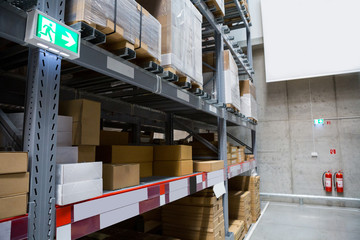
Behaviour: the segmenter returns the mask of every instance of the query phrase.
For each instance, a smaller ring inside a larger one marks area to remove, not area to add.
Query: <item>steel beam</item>
[[[28,230],[28,239],[54,239],[56,223],[55,218],[55,179],[56,157],[57,123],[60,80],[61,58],[58,56],[41,49],[30,49],[29,54],[27,80],[27,89],[24,125],[24,140],[23,147],[24,151],[28,152],[30,176],[29,205]],[[52,1],[39,0],[37,4],[37,9],[61,21],[64,19],[64,10],[65,2],[60,0]]]
[[[166,144],[169,145],[173,145],[174,143],[174,114],[172,113],[168,113],[167,116],[167,120],[165,126],[166,126],[165,133],[166,131],[165,136]]]
[[[229,133],[227,133],[227,136],[233,140],[241,145],[246,147],[246,149],[247,149],[252,152],[253,152],[253,147],[251,147],[246,144],[231,134]],[[254,131],[252,130],[251,130],[252,132]]]

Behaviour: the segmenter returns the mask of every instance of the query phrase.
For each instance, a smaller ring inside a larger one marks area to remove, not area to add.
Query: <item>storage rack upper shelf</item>
[[[126,102],[134,101],[138,105],[140,105],[166,112],[172,112],[178,115],[205,122],[216,125],[217,116],[227,120],[228,124],[242,126],[255,130],[255,125],[248,119],[239,116],[227,111],[223,108],[210,103],[206,100],[171,83],[162,79],[157,75],[151,73],[98,47],[86,42],[82,41],[80,53],[80,58],[70,61],[73,63],[86,69],[92,70],[112,79],[111,81],[117,81],[141,88],[149,92],[151,94],[143,94],[141,98],[127,99]],[[26,24],[26,15],[20,11],[10,8],[6,5],[0,5],[0,36],[21,45],[26,46],[24,39]],[[112,101],[111,98],[103,97],[104,102],[107,99],[113,103],[122,101],[116,100]]]

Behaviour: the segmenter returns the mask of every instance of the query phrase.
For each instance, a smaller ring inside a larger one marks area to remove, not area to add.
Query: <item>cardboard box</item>
[[[18,173],[27,172],[28,164],[28,156],[27,152],[0,152],[0,174]]]
[[[219,170],[224,168],[224,161],[222,160],[212,160],[210,161],[193,161],[194,171],[195,172],[209,172]]]
[[[72,132],[72,124],[73,120],[71,116],[66,116],[58,115],[57,124],[57,132]]]
[[[176,160],[174,161],[181,160],[191,160],[192,158],[192,148],[191,146],[183,145],[169,145],[167,146],[154,146],[154,160],[157,161],[163,161]]]
[[[67,147],[63,146],[61,147],[57,147],[56,150],[56,162],[57,164],[76,163],[78,162],[78,147]]]
[[[178,204],[174,203],[166,205],[163,206],[163,214],[184,215],[189,215],[207,217],[213,217],[218,216],[218,215],[223,213],[223,207],[222,202],[217,202],[213,205],[209,207],[189,206]]]
[[[96,161],[102,161],[105,163],[134,163],[153,162],[153,146],[126,146],[114,145],[112,146],[98,146],[96,150]]]
[[[139,185],[140,181],[140,165],[138,164],[104,164],[103,167],[103,188],[106,190],[114,190],[118,189],[132,186]]]
[[[218,134],[216,133],[199,133],[198,135],[207,140],[208,141],[212,142],[216,141],[217,143],[218,139]],[[195,142],[197,142],[199,141],[195,138],[193,138],[194,143]]]
[[[96,154],[96,146],[92,146],[82,145],[80,146],[78,146],[78,162],[95,162]]]
[[[152,161],[150,162],[141,162],[140,165],[140,178],[144,178],[153,176],[153,163]]]
[[[92,101],[84,99],[77,99],[79,100],[62,101],[59,105],[59,114],[68,116],[72,116],[73,120],[72,127],[73,141],[73,145],[99,145],[100,135],[100,127],[101,105],[99,102]]]
[[[97,180],[92,180],[72,183],[60,185],[56,185],[56,204],[59,205],[65,205],[85,200],[99,196],[103,194],[103,184],[102,179],[95,179]]]
[[[181,161],[154,161],[154,175],[157,176],[180,176],[187,175],[193,173],[193,161],[191,160],[183,160]]]
[[[251,117],[257,119],[257,105],[255,91],[255,86],[248,80],[243,80],[245,81],[240,81],[240,105],[242,114],[243,114],[247,117]]]
[[[27,213],[27,206],[28,202],[27,198],[27,194],[21,194],[23,195],[18,195],[5,197],[1,197],[0,200],[0,219],[8,218],[23,215]]]
[[[234,234],[234,240],[240,240],[242,239],[241,236],[244,230],[244,221],[238,220],[230,220],[229,223],[229,232],[233,232]]]
[[[192,195],[178,200],[173,204],[179,205],[196,206],[205,207],[203,206],[210,207],[217,204],[222,205],[222,198],[221,196],[218,200],[215,196],[200,196]],[[194,217],[196,216],[191,216]]]
[[[29,173],[15,173],[11,174],[4,174],[0,175],[0,197],[2,197],[12,195],[16,195],[23,194],[29,192]]]
[[[181,216],[164,215],[162,216],[162,220],[163,224],[178,225],[176,226],[183,227],[185,231],[186,230],[205,231],[209,229],[216,229],[219,225],[224,223],[224,218],[223,214],[220,214],[211,219],[200,219],[194,218],[194,216],[193,215]]]
[[[71,183],[91,180],[100,179],[102,178],[102,163],[100,162],[92,162],[90,163],[86,163],[64,164],[57,164],[56,169],[56,184],[66,184]]]
[[[100,133],[100,145],[128,145],[129,141],[129,133],[127,132],[111,131],[107,131],[101,130]]]

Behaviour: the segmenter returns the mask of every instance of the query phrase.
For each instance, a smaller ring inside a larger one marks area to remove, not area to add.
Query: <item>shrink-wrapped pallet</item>
[[[105,47],[113,50],[116,47],[124,46],[124,42],[128,42],[134,45],[138,56],[139,54],[141,58],[150,57],[160,60],[161,56],[161,24],[134,0],[68,0],[66,3],[66,7],[65,22],[69,25],[80,21],[85,22],[99,30],[107,35]]]
[[[162,41],[161,48],[162,50],[161,65],[165,67],[170,67],[172,68],[182,75],[189,77],[194,81],[201,86],[203,82],[202,77],[202,34],[201,30],[202,26],[202,16],[199,12],[189,0],[155,0],[151,1],[145,0],[137,0],[141,5],[149,11],[152,15],[158,19],[162,26]]]
[[[224,75],[225,91],[225,102],[227,105],[227,107],[231,107],[242,111],[240,104],[240,90],[238,74],[238,68],[234,59],[232,55],[229,50],[225,50],[223,56]],[[217,98],[216,84],[215,73],[209,68],[205,67],[203,68],[204,74],[203,72],[204,81],[206,82],[212,79],[214,80],[205,86],[204,90],[209,93],[213,97]],[[203,61],[212,67],[216,67],[216,58],[213,53],[203,54]]]

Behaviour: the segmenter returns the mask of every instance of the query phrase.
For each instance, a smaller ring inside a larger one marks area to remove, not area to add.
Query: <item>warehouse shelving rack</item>
[[[227,190],[227,179],[248,171],[256,167],[256,161],[227,166],[226,142],[228,136],[247,147],[250,151],[255,152],[255,136],[256,124],[239,113],[234,113],[224,107],[224,71],[216,71],[217,99],[212,99],[204,92],[190,92],[168,81],[160,74],[154,74],[85,41],[81,41],[80,58],[66,62],[58,56],[41,49],[31,47],[24,42],[27,14],[25,10],[35,8],[63,22],[66,2],[61,0],[51,1],[40,0],[24,1],[0,0],[0,45],[1,49],[0,64],[1,87],[0,92],[0,107],[12,110],[25,109],[23,149],[29,153],[30,186],[28,215],[4,220],[0,220],[0,236],[5,239],[53,239],[56,233],[57,239],[73,239],[90,233],[175,200],[219,183],[224,183]],[[134,136],[134,144],[139,144],[141,130],[161,132],[165,133],[167,144],[173,144],[173,129],[185,130],[218,154],[220,159],[224,159],[224,170],[207,173],[195,173],[187,176],[162,179],[143,179],[140,186],[107,193],[100,197],[66,206],[55,206],[55,157],[58,101],[60,94],[63,99],[85,98],[101,102],[102,106],[102,127],[112,127],[131,128]],[[222,69],[223,51],[225,47],[230,50],[239,67],[239,75],[245,75],[251,80],[253,75],[249,21],[245,18],[244,7],[234,0],[236,8],[230,11],[237,11],[242,21],[233,25],[233,29],[242,27],[246,28],[248,37],[247,56],[232,41],[228,30],[222,26],[221,19],[215,19],[212,13],[203,0],[192,0],[193,4],[198,8],[208,22],[202,34],[214,34],[214,50],[217,56],[216,69]],[[226,126],[241,126],[250,130],[252,134],[251,147],[227,133]],[[198,135],[199,128],[219,132],[219,147],[215,147]],[[7,116],[0,111],[0,125],[12,137],[17,136],[16,131]],[[228,211],[227,194],[224,194],[224,210],[226,239],[234,239],[228,231]],[[12,72],[11,69],[27,66],[27,73]]]

